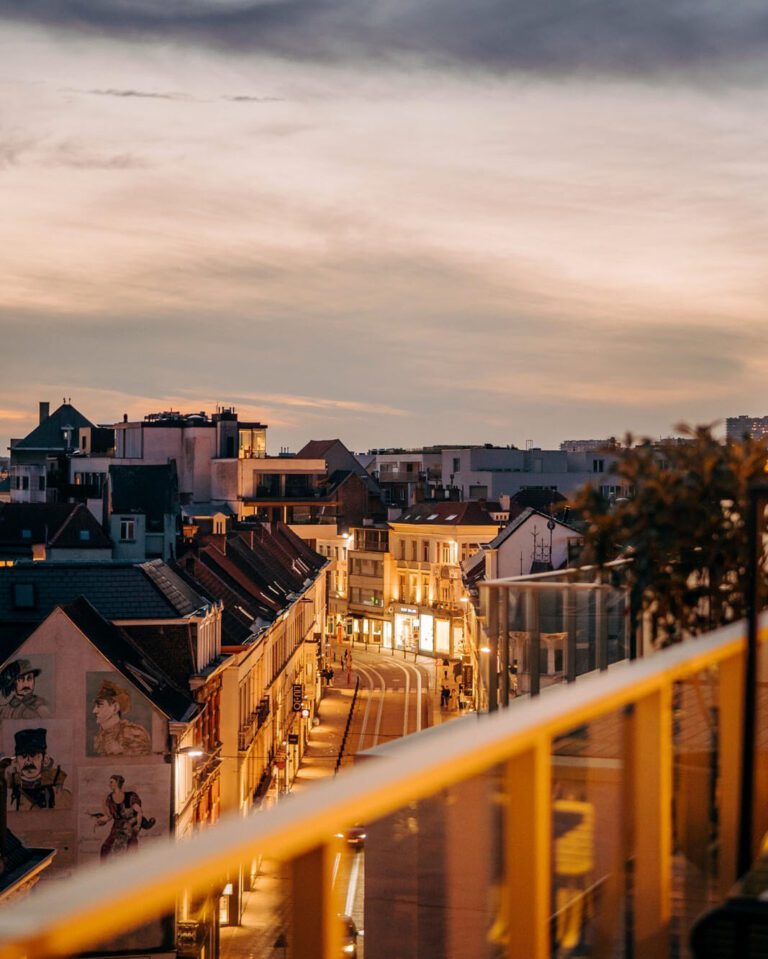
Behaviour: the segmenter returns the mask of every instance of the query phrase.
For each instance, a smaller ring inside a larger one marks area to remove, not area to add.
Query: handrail
[[[83,868],[69,882],[56,884],[9,909],[0,910],[0,959],[64,955],[75,952],[172,908],[179,888],[199,893],[217,882],[232,864],[260,855],[286,860],[301,857],[332,842],[332,835],[362,819],[374,820],[513,759],[526,755],[569,729],[669,689],[671,684],[745,652],[745,624],[740,621],[697,639],[661,651],[643,660],[615,664],[606,672],[584,676],[574,685],[554,687],[516,708],[433,729],[427,742],[418,736],[407,737],[393,754],[348,770],[247,819],[231,813],[218,824],[175,846],[165,842],[115,861]],[[768,617],[762,616],[760,641],[768,640]]]

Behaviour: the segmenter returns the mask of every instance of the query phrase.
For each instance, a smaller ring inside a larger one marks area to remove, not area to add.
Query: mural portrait
[[[68,774],[60,752],[53,747],[50,727],[22,727],[18,724],[5,721],[3,725],[4,750],[13,758],[5,770],[9,812],[27,812],[33,810],[71,809],[72,795],[67,785]]]
[[[152,712],[149,703],[135,691],[121,675],[111,672],[88,672],[86,676],[86,751],[89,756],[143,756],[151,754],[151,734]]]
[[[104,860],[135,850],[167,833],[167,825],[170,812],[170,767],[165,763],[152,766],[130,766],[112,769],[108,766],[81,768],[79,791],[80,851],[79,862],[97,858]]]
[[[100,855],[101,860],[117,854],[138,848],[140,834],[144,831],[151,831],[155,826],[157,820],[153,817],[147,818],[144,814],[141,798],[137,792],[125,787],[125,777],[119,774],[115,774],[109,778],[109,791],[104,799],[102,813],[96,817],[96,829],[109,826],[109,832],[101,846]]]
[[[53,700],[54,694],[53,655],[31,655],[24,658],[17,658],[10,661],[0,670],[0,720],[17,719],[45,719],[53,714],[54,707]]]

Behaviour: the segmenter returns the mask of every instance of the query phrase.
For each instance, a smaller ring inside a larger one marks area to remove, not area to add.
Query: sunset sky
[[[57,405],[65,395],[88,417],[100,423],[168,408],[197,411],[221,402],[269,424],[269,452],[339,435],[352,449],[456,441],[556,445],[562,439],[638,433],[662,436],[679,420],[705,422],[741,413],[768,414],[768,69],[768,6],[756,0],[485,0],[264,0],[83,0],[75,5],[46,0],[0,0],[0,449],[35,426],[38,399]]]

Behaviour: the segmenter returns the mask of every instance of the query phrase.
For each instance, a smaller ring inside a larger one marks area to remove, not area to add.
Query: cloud
[[[144,169],[150,165],[146,159],[127,151],[114,153],[100,152],[72,142],[65,141],[52,148],[45,165],[55,167],[68,167],[76,169],[125,170]]]
[[[331,398],[314,397],[290,394],[266,393],[246,394],[232,398],[232,402],[238,403],[259,404],[263,403],[283,407],[328,411],[342,411],[346,413],[356,413],[377,414],[389,416],[408,416],[408,411],[387,405],[357,401],[349,401]]]
[[[5,135],[0,140],[0,170],[2,170],[16,165],[22,155],[31,149],[36,146],[36,141],[30,137],[24,137],[13,135]]]
[[[83,91],[91,95],[116,97],[121,98],[141,98],[170,100],[187,99],[183,94],[171,93],[162,93],[147,91],[143,91],[128,89],[90,89],[92,90]]]
[[[56,0],[0,0],[0,17],[77,30],[143,39],[149,36],[246,51],[257,51],[295,57],[338,60],[408,55],[493,69],[562,74],[587,71],[639,76],[669,70],[709,68],[714,64],[738,65],[746,59],[761,59],[768,39],[768,8],[759,0],[741,0],[737,5],[723,0],[597,0],[579,3],[574,0],[474,0],[419,0],[278,0],[255,2],[212,0],[184,3],[161,0],[83,0],[76,4],[63,4]]]
[[[222,99],[232,102],[246,103],[262,103],[285,102],[284,98],[267,96],[263,97],[247,95],[234,95],[232,96],[223,96]]]

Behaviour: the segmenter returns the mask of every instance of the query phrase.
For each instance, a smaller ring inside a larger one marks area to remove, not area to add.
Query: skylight
[[[459,514],[451,514],[446,517],[446,521],[451,521],[456,519],[458,515]]]
[[[432,521],[436,519],[437,519],[439,514],[435,514],[433,513],[427,517],[427,521]]]

